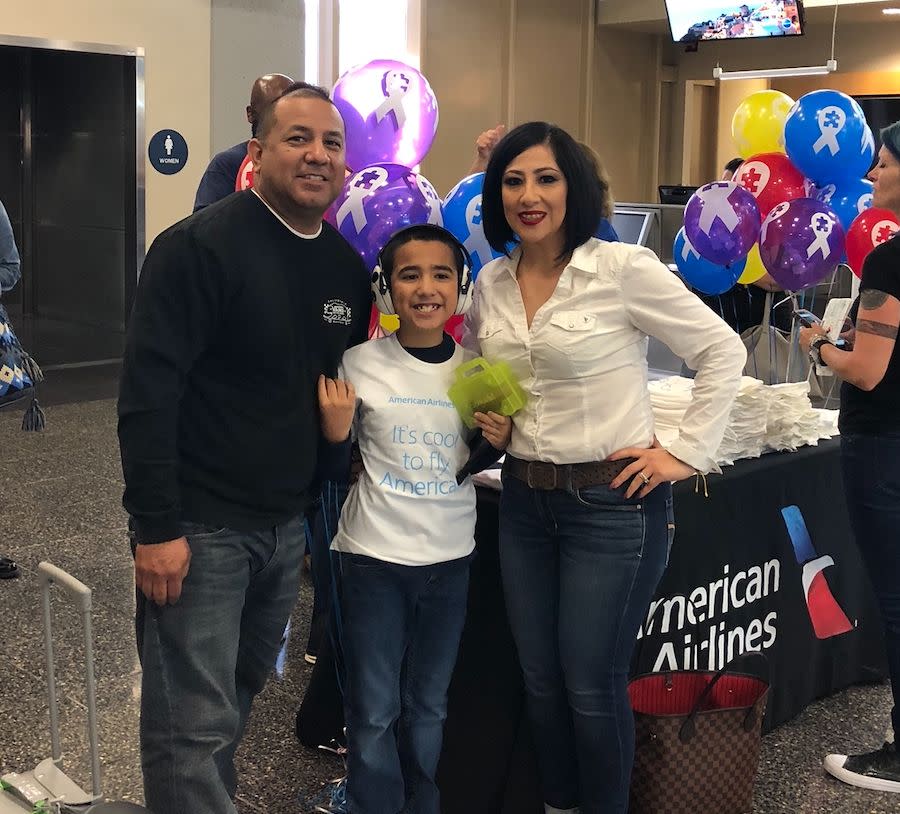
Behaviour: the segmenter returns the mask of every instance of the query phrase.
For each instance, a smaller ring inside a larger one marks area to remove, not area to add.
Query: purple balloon
[[[760,256],[765,269],[784,290],[795,291],[817,284],[837,267],[844,253],[845,233],[835,212],[824,202],[808,198],[800,198],[778,205],[769,213],[762,225],[760,236]]]
[[[428,82],[419,71],[403,63],[391,60],[375,60],[350,69],[339,78],[332,92],[333,101],[343,117],[346,133],[346,158],[349,168],[356,170],[375,164],[391,163],[411,167],[419,164],[430,148],[438,126],[438,107],[435,95]]]
[[[684,228],[689,241],[702,257],[717,265],[728,265],[745,256],[758,238],[761,218],[757,202],[753,195],[741,186],[731,181],[722,181],[708,184],[699,188],[689,200],[684,212]]]
[[[370,270],[374,268],[380,251],[393,233],[406,226],[425,223],[443,225],[440,197],[427,179],[403,166],[395,164],[378,164],[366,168],[347,179],[341,193],[326,215],[326,219],[334,225],[359,253]]]

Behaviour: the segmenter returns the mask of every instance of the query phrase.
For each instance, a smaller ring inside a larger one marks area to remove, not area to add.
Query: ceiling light
[[[719,66],[713,67],[713,78],[718,80],[763,79],[785,77],[825,75],[837,71],[837,60],[829,59],[825,65],[815,66],[804,66],[784,68],[726,71]]]

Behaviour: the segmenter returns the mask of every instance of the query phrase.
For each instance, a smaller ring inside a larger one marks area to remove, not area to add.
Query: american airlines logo
[[[817,638],[823,639],[841,635],[852,630],[853,626],[833,595],[825,575],[825,569],[836,564],[830,555],[819,556],[813,544],[800,509],[794,505],[785,507],[781,511],[794,551],[797,562],[802,566],[802,583],[809,615]]]

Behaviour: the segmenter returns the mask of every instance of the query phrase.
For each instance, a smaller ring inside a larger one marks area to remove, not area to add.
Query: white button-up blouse
[[[473,305],[466,318],[463,344],[491,361],[505,360],[528,395],[528,403],[514,418],[509,453],[521,459],[568,463],[603,460],[625,446],[650,447],[654,437],[654,423],[648,390],[647,337],[652,335],[667,345],[697,372],[692,401],[669,453],[701,472],[717,471],[714,456],[721,441],[746,359],[745,349],[737,334],[682,283],[650,250],[628,244],[591,239],[575,251],[550,298],[537,311],[529,328],[516,276],[520,250],[485,265],[476,280]]]

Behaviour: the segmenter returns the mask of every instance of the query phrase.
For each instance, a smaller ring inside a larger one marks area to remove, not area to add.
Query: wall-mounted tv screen
[[[726,1],[717,3],[708,0],[665,0],[673,41],[689,43],[712,40],[758,38],[802,35],[804,23],[801,0],[773,0],[731,4]]]

